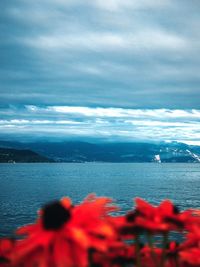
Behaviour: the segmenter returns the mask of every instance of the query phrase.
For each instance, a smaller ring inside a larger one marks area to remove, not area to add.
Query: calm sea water
[[[38,164],[0,164],[0,236],[11,235],[16,227],[33,222],[36,217],[36,213],[39,207],[45,203],[52,200],[61,198],[63,196],[70,196],[74,203],[78,203],[89,193],[96,192],[98,196],[104,195],[114,198],[121,207],[123,212],[131,208],[133,204],[133,198],[137,196],[144,198],[154,204],[158,203],[167,198],[173,200],[181,209],[190,208],[200,208],[200,164],[166,164],[144,163],[135,164],[129,163],[116,164],[108,163],[98,163],[72,164],[68,163]]]

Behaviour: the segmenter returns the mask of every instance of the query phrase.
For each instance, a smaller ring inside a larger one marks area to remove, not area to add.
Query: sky
[[[69,139],[119,141],[176,141],[200,145],[200,0],[104,0],[11,0],[0,1],[0,139],[16,140],[62,140]]]

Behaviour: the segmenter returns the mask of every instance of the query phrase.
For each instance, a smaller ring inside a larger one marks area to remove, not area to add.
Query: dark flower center
[[[173,205],[173,212],[176,214],[180,213],[179,208],[177,206]]]
[[[136,209],[137,210],[129,212],[126,216],[126,221],[130,223],[135,221],[136,217],[140,216],[141,214],[141,212],[140,211]]]
[[[56,230],[62,227],[66,222],[70,220],[71,216],[70,210],[67,209],[63,207],[61,203],[58,201],[54,201],[56,202],[53,202],[44,206],[43,210],[43,214],[42,221],[43,225],[46,230]]]
[[[0,256],[0,265],[1,263],[3,264],[6,263],[4,264],[11,262],[8,260],[8,259],[2,256]],[[2,265],[2,266],[3,266],[4,265]],[[5,266],[6,266],[7,265],[5,265]]]

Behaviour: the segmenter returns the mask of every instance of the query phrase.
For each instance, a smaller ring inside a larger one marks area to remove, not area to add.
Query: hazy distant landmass
[[[0,163],[26,163],[43,162],[53,162],[53,160],[52,159],[48,159],[47,157],[39,155],[39,154],[30,150],[23,149],[16,149],[4,148],[0,148]]]
[[[96,143],[80,142],[76,141],[70,142],[33,142],[27,143],[0,141],[0,162],[10,162],[14,161],[19,162],[48,162],[52,161],[59,162],[171,162],[196,163],[200,162],[200,146],[192,146],[182,143],[175,142],[149,143]]]

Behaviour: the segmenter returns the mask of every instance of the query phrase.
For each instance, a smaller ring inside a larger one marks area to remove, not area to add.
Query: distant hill
[[[0,141],[0,147],[5,148],[19,149],[25,151],[23,153],[28,150],[38,153],[36,157],[41,157],[39,162],[43,162],[50,160],[58,162],[171,162],[200,163],[200,146],[190,146],[186,144],[177,142],[147,143],[98,143],[94,144],[85,142],[37,142],[27,143]],[[30,160],[32,155],[32,161],[34,154],[30,154]],[[30,162],[29,158],[27,156],[27,162]]]
[[[28,162],[26,163],[37,162],[52,162],[52,160],[51,160],[46,157],[40,155],[30,150],[24,150],[5,148],[0,148],[0,163],[23,163]]]

